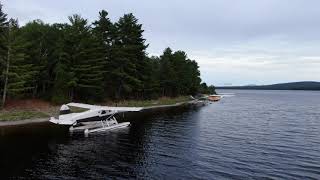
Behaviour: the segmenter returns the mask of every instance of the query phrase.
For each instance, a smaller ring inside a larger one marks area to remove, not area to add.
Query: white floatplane
[[[116,113],[127,112],[133,112],[140,111],[144,108],[140,107],[115,107],[103,106],[93,105],[78,103],[69,103],[61,106],[59,115],[58,119],[52,116],[49,121],[52,123],[60,125],[70,126],[70,132],[77,130],[83,130],[85,134],[93,132],[98,132],[126,127],[130,125],[130,122],[118,123],[115,117]],[[87,109],[87,111],[75,113],[71,112],[70,107],[76,107],[78,108]]]

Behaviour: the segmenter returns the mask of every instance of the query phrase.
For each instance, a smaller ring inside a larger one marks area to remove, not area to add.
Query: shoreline
[[[0,121],[0,127],[14,126],[29,125],[33,124],[44,123],[49,122],[50,117],[46,117],[48,118],[37,118],[20,120],[6,121]],[[143,107],[142,111],[163,109],[166,108],[170,108],[177,107],[185,105],[202,105],[206,104],[202,101],[196,100],[192,100],[188,101],[180,102],[174,104],[162,105],[158,105]]]
[[[6,121],[0,121],[0,127],[11,126],[15,126],[26,125],[40,123],[49,122],[49,118],[37,118],[33,119],[26,119],[22,120]]]

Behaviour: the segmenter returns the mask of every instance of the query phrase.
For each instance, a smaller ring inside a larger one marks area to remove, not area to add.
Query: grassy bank
[[[57,116],[60,106],[49,104],[51,103],[43,101],[36,99],[30,100],[23,100],[9,104],[4,110],[0,110],[0,121],[12,121],[29,119],[44,118],[48,118],[51,116]],[[110,102],[102,103],[102,105],[113,106],[141,107],[157,106],[164,105],[171,105],[182,102],[186,102],[192,99],[187,96],[179,96],[181,97],[172,98],[164,97],[154,100],[126,100],[114,102]],[[71,110],[74,112],[80,112],[84,110],[82,109],[72,108]]]
[[[173,98],[163,97],[158,99],[152,100],[127,100],[115,102],[109,102],[104,105],[113,106],[117,106],[136,107],[145,107],[161,105],[170,105],[191,100],[190,97],[186,96],[178,96],[180,97]]]
[[[11,121],[27,119],[45,118],[48,118],[49,116],[49,115],[45,113],[40,111],[26,110],[19,110],[15,111],[0,111],[0,121]]]

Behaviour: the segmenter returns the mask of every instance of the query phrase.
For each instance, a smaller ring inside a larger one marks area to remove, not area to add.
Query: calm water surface
[[[87,138],[80,136],[70,136],[66,133],[48,128],[40,132],[35,132],[40,127],[34,127],[24,130],[33,132],[9,136],[4,133],[0,137],[0,177],[52,179],[119,179],[123,178],[154,179],[320,179],[320,92],[294,91],[274,91],[223,90],[219,92],[234,92],[237,96],[225,98],[219,102],[195,109],[169,111],[142,117],[132,120],[133,125],[129,128],[101,134],[92,134]]]

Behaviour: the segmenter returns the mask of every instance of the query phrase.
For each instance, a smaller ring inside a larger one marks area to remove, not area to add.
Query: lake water
[[[144,116],[132,120],[133,125],[129,128],[101,134],[93,134],[86,138],[82,136],[70,136],[66,133],[44,125],[38,127],[20,128],[25,131],[16,135],[7,135],[3,132],[0,138],[0,177],[13,177],[49,179],[91,179],[119,179],[123,178],[154,179],[320,179],[320,92],[296,91],[265,91],[243,90],[220,90],[220,92],[234,92],[236,96],[225,98],[218,102],[199,108],[195,108],[162,112],[150,116]]]

